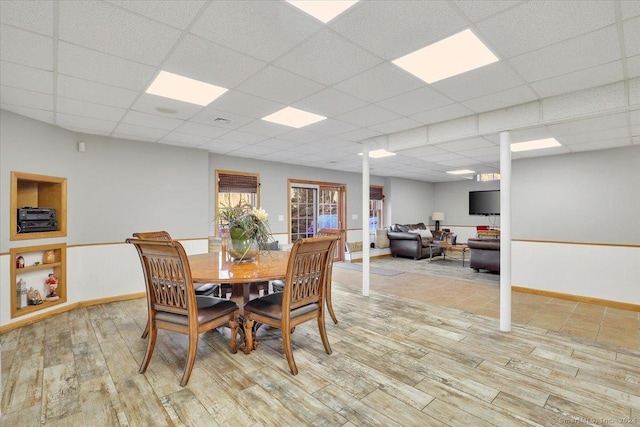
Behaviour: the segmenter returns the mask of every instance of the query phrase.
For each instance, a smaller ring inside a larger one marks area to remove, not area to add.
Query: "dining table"
[[[257,284],[268,284],[269,281],[285,279],[290,251],[262,251],[256,255],[254,260],[236,262],[227,251],[222,250],[200,254],[196,254],[188,256],[193,283],[208,283],[227,284],[231,285],[232,290],[230,298],[238,304],[242,316],[244,306],[250,299],[260,296]]]

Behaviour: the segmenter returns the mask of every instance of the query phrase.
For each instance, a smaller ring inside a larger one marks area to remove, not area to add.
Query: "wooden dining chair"
[[[283,348],[291,371],[295,376],[298,372],[293,355],[291,339],[292,332],[297,325],[313,319],[317,319],[320,336],[327,354],[331,354],[331,349],[326,333],[324,317],[324,306],[325,278],[327,270],[327,262],[332,255],[331,248],[336,239],[335,235],[302,239],[295,242],[291,251],[287,267],[284,291],[251,300],[244,307],[244,325],[246,353],[258,347],[255,338],[256,331],[262,324],[281,329],[282,333]]]
[[[134,238],[146,240],[171,241],[173,239],[167,231],[154,231],[150,232],[138,232],[132,234]],[[194,288],[196,295],[209,296],[214,295],[220,292],[220,285],[213,283],[195,283]],[[148,335],[149,327],[148,322],[140,338],[146,338]]]
[[[343,230],[339,229],[333,229],[323,228],[318,231],[317,236],[337,236],[331,249],[330,256],[327,266],[327,273],[325,279],[325,299],[327,308],[332,319],[335,324],[339,324],[333,309],[332,302],[332,295],[331,291],[332,285],[332,275],[333,263],[337,246],[342,236]]]
[[[147,349],[139,369],[140,374],[145,372],[152,356],[156,341],[158,329],[163,329],[188,335],[188,354],[185,368],[180,385],[185,386],[189,380],[196,358],[199,334],[223,326],[228,326],[231,331],[230,347],[233,354],[237,352],[236,340],[238,329],[239,307],[235,302],[209,296],[196,296],[193,284],[187,255],[180,243],[172,240],[155,240],[127,239],[126,242],[134,245],[139,255],[143,270],[146,288],[148,311],[148,337]]]

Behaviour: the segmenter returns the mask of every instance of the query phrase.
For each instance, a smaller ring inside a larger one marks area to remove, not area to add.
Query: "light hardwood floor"
[[[459,292],[470,284],[458,282],[457,299],[469,300],[463,308],[444,307],[428,300],[435,292],[422,275],[406,274],[390,277],[372,275],[372,293],[367,299],[360,294],[361,273],[335,268],[332,304],[341,323],[326,325],[334,354],[326,355],[313,321],[298,327],[293,335],[294,353],[300,374],[292,377],[282,351],[279,331],[266,329],[259,337],[259,348],[249,355],[230,353],[224,330],[201,334],[198,357],[188,386],[178,386],[185,360],[186,336],[161,331],[149,368],[144,376],[136,373],[147,342],[139,337],[146,322],[146,305],[142,299],[78,309],[2,334],[2,426],[276,426],[410,426],[555,425],[578,424],[613,425],[640,423],[640,350],[626,347],[533,325],[514,324],[512,333],[499,332],[497,318],[473,312],[470,296]],[[439,290],[440,299],[454,301],[456,294]],[[413,287],[412,298],[394,295],[388,291],[406,292]],[[488,303],[476,297],[476,308]],[[558,304],[558,311],[569,310],[566,305]]]

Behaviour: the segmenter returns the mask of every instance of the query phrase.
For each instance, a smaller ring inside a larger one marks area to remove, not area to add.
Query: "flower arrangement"
[[[271,237],[271,234],[268,222],[268,214],[261,208],[256,208],[246,202],[240,201],[236,206],[223,206],[218,213],[222,223],[226,222],[229,229],[229,234],[232,241],[255,241],[259,248],[266,248],[268,242]]]

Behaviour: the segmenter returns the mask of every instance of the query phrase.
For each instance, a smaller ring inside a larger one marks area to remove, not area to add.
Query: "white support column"
[[[362,251],[363,257],[362,262],[363,266],[362,271],[362,292],[363,296],[369,296],[370,272],[370,247],[369,224],[369,204],[370,192],[369,151],[368,142],[364,140],[363,145],[362,187],[362,237],[363,247]]]
[[[500,330],[504,332],[511,332],[511,310],[512,306],[511,301],[511,154],[510,147],[511,143],[510,132],[505,131],[500,133],[500,225]]]

